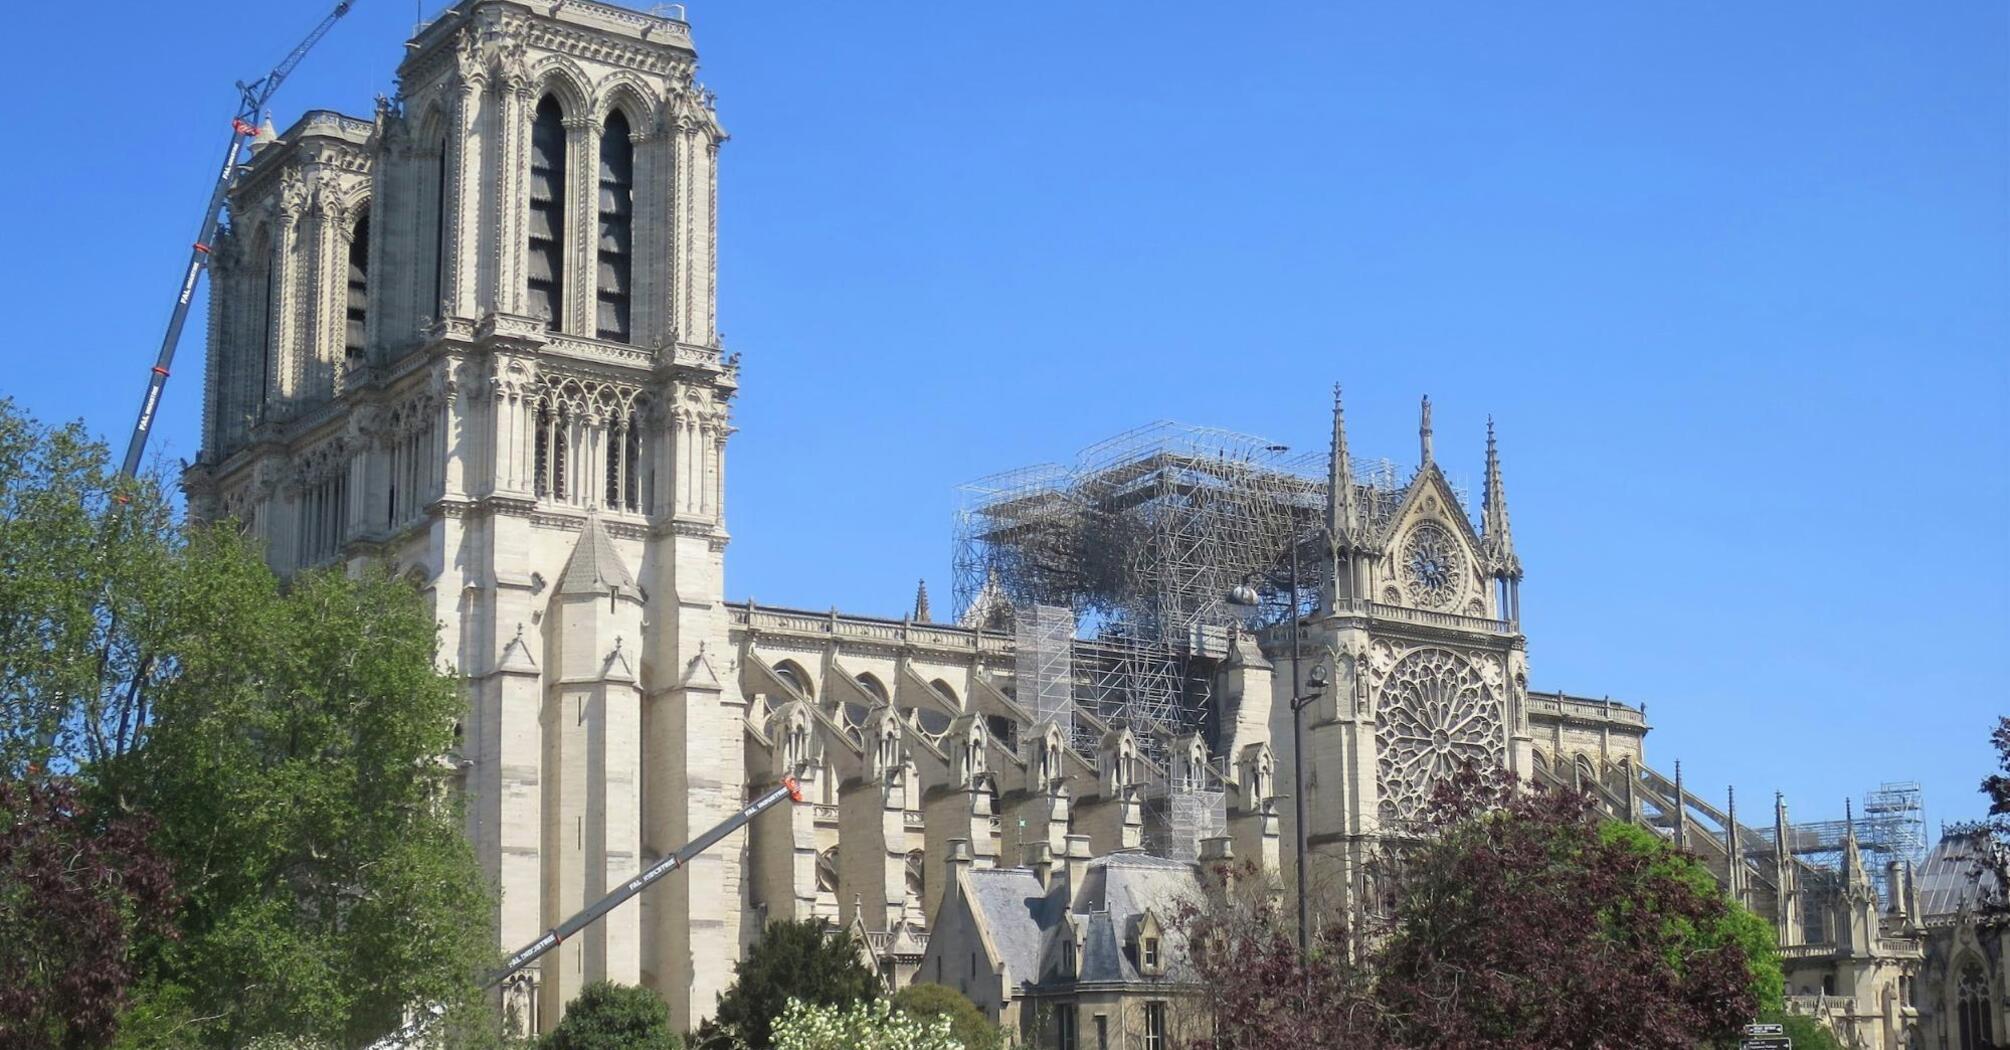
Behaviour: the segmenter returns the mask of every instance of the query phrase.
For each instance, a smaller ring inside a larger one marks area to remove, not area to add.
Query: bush
[[[859,1001],[846,1006],[813,1005],[790,999],[773,1025],[774,1050],[967,1050],[951,1033],[951,1021],[945,1016],[926,1021],[892,1009],[885,1003]]]
[[[650,989],[601,981],[587,985],[570,1005],[559,1025],[540,1043],[540,1050],[682,1050],[682,1039],[671,1031],[667,1005]]]
[[[980,1008],[956,990],[941,984],[916,983],[895,993],[891,1001],[894,1009],[923,1022],[946,1017],[950,1024],[950,1033],[967,1050],[1000,1050],[1003,1044],[1003,1035]]]
[[[770,924],[735,969],[735,981],[721,996],[715,1016],[698,1031],[697,1045],[708,1048],[738,1045],[765,1049],[772,1042],[772,1026],[792,998],[808,1005],[843,1006],[880,997],[880,977],[865,964],[862,948],[850,933],[836,931],[820,920],[778,922]]]

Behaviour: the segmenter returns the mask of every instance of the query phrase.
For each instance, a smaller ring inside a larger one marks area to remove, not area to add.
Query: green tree
[[[174,590],[178,534],[172,511],[154,479],[118,480],[104,445],[92,441],[79,423],[53,428],[25,415],[11,399],[0,399],[0,777],[19,777],[36,770],[72,771],[122,755],[136,746],[147,722],[143,684],[159,673],[160,636],[173,628],[164,622],[164,601]]]
[[[682,1050],[682,1040],[671,1029],[667,1004],[653,992],[645,988],[600,981],[588,984],[568,1006],[560,1024],[539,1043],[539,1050]]]
[[[735,980],[721,996],[715,1016],[698,1032],[697,1044],[708,1049],[738,1045],[763,1049],[772,1043],[772,1025],[791,998],[812,1005],[843,1006],[880,997],[881,979],[867,966],[862,946],[849,932],[833,930],[827,923],[816,920],[772,922],[735,968]]]
[[[1743,956],[1749,976],[1749,992],[1763,1014],[1782,1010],[1785,983],[1773,927],[1753,911],[1723,895],[1715,878],[1700,860],[1643,827],[1629,822],[1607,821],[1600,826],[1600,841],[1626,849],[1648,862],[1638,885],[1649,895],[1627,903],[1629,907],[1659,908],[1661,902],[1650,896],[1656,886],[1680,886],[1682,896],[1720,897],[1722,909],[1706,909],[1694,919],[1670,909],[1662,930],[1669,966],[1680,967],[1685,959],[1715,953],[1729,945]]]
[[[352,1042],[394,1028],[402,1009],[414,1003],[450,1001],[472,994],[472,979],[493,956],[492,905],[464,836],[446,761],[463,701],[454,681],[435,672],[436,625],[416,592],[383,574],[303,573],[282,589],[247,544],[224,530],[197,530],[183,547],[182,592],[174,599],[203,609],[203,625],[170,640],[174,674],[157,688],[147,742],[120,763],[115,789],[161,821],[161,847],[175,862],[186,903],[179,917],[180,942],[160,944],[154,972],[162,991],[184,1004],[189,1028],[178,1039],[231,1047],[259,1033]]]
[[[179,521],[155,480],[118,480],[106,450],[77,427],[47,428],[0,399],[0,779],[51,769],[73,774],[96,812],[152,819],[151,846],[169,866],[181,901],[168,930],[135,943],[136,992],[119,1037],[128,1046],[243,1046],[260,1036],[305,1043],[355,1043],[390,1030],[411,1004],[460,1004],[473,996],[473,977],[494,958],[489,898],[460,827],[446,757],[463,704],[458,684],[437,671],[437,625],[418,593],[381,573],[306,573],[281,586],[254,545],[229,527],[193,527]]]
[[[925,1022],[944,1017],[949,1018],[951,1035],[967,1050],[998,1050],[1003,1044],[1003,1034],[997,1025],[993,1024],[979,1007],[958,991],[945,985],[919,982],[897,991],[891,1001],[893,1009]]]

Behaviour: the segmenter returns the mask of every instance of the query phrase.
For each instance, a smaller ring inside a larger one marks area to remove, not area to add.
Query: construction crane
[[[225,155],[196,238],[191,247],[189,259],[155,364],[150,371],[146,391],[128,444],[120,473],[129,479],[137,473],[199,279],[206,268],[213,240],[245,140],[256,134],[259,117],[267,103],[306,55],[350,9],[354,0],[339,0],[331,12],[276,66],[256,81],[236,83],[241,99],[239,111],[231,122],[231,131]]]
[[[497,986],[643,890],[678,869],[785,798],[799,804],[804,800],[796,776],[787,775],[774,787],[730,817],[662,859],[611,892],[508,956],[502,965],[485,976],[479,985],[483,991]],[[435,1004],[418,1010],[418,1016],[398,1031],[370,1045],[365,1050],[402,1050],[445,1011]]]

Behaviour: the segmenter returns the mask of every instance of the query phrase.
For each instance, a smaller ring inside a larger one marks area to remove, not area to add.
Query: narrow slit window
[[[369,211],[365,210],[358,218],[349,241],[345,325],[345,355],[352,358],[363,356],[366,350],[367,286],[370,225]]]
[[[603,339],[624,342],[631,340],[630,290],[632,273],[633,184],[633,147],[629,122],[618,110],[608,117],[600,142],[599,157],[597,304],[596,336]]]
[[[274,252],[269,248],[263,252],[261,263],[263,267],[262,296],[258,316],[261,357],[259,391],[259,403],[256,409],[256,417],[262,420],[266,413],[266,402],[270,399],[275,349],[274,307],[276,298],[277,269]]]
[[[530,224],[528,236],[527,313],[543,320],[550,329],[562,326],[564,215],[566,167],[566,132],[560,107],[555,99],[547,95],[538,105],[532,131],[530,203]]]
[[[448,142],[443,136],[439,145],[436,163],[436,183],[434,197],[432,304],[436,319],[445,314],[444,293],[444,276],[446,264],[447,194]]]

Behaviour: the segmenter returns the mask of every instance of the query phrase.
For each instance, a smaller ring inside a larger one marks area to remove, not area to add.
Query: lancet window
[[[1970,958],[1963,969],[1958,985],[1956,1010],[1958,1025],[1960,1050],[1981,1050],[1997,1045],[1993,1042],[1992,1007],[1987,977],[1982,967]]]
[[[318,564],[338,554],[345,540],[349,508],[348,493],[348,459],[345,449],[337,442],[309,454],[303,465],[299,528],[299,564],[303,566]]]
[[[627,342],[631,339],[631,301],[633,209],[633,150],[627,118],[617,110],[608,117],[599,145],[598,247],[596,336],[603,339]]]
[[[370,225],[370,216],[366,208],[356,220],[349,243],[347,257],[344,348],[346,356],[352,358],[361,357],[366,351],[366,327],[368,296],[368,264]]]
[[[538,103],[532,129],[530,180],[530,223],[528,235],[527,313],[543,319],[549,328],[560,328],[563,318],[564,273],[563,252],[565,222],[567,133],[561,109],[556,99],[548,95]]]
[[[540,500],[629,512],[641,512],[646,496],[642,483],[646,463],[642,427],[643,406],[635,390],[566,378],[546,388],[539,400],[532,443],[534,492]]]
[[[444,279],[447,255],[446,234],[447,229],[448,143],[444,137],[440,140],[435,157],[435,176],[432,241],[433,262],[431,308],[437,316],[445,314],[445,292]]]
[[[387,460],[388,492],[386,503],[386,527],[397,527],[422,513],[437,482],[435,464],[437,450],[430,399],[421,397],[395,412],[389,432]]]

